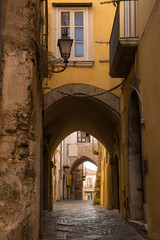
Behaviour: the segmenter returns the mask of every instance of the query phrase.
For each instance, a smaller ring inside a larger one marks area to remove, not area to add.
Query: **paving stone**
[[[106,210],[103,206],[94,206],[91,201],[67,200],[54,204],[52,212],[44,212],[43,236],[42,240],[61,240],[65,239],[78,240],[92,240],[96,239],[101,240],[142,240],[147,239],[140,235],[133,227],[129,225],[127,221],[121,217],[120,213],[115,212],[110,210]]]

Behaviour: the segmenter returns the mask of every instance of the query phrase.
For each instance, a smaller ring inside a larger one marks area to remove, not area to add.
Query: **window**
[[[87,187],[90,188],[92,187],[92,178],[87,178]]]
[[[79,11],[75,10],[77,11],[60,11],[61,19],[60,24],[61,38],[64,37],[72,38],[74,39],[73,50],[73,56],[76,57],[84,57],[84,36],[85,38],[84,31],[84,11]]]
[[[71,9],[69,8],[57,8],[56,11],[56,27],[57,31],[56,38],[56,43],[54,44],[57,44],[58,38],[65,37],[67,37],[73,39],[73,44],[71,52],[70,60],[77,61],[83,61],[88,60],[88,8],[80,8],[76,7]],[[59,56],[59,51],[57,47],[56,50],[56,55]]]
[[[90,142],[90,135],[89,134],[84,132],[78,131],[77,134],[77,142],[79,142],[84,143],[82,142],[86,143],[84,142]]]

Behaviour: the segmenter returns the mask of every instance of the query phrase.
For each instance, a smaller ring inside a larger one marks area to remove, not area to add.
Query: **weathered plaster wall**
[[[37,62],[35,42],[37,41],[36,36],[37,32],[35,30],[37,26],[35,24],[38,18],[36,2],[25,0],[22,1],[18,0],[13,1],[9,0],[2,2],[2,10],[3,14],[2,25],[2,44],[3,48],[2,55],[2,87],[1,110],[0,155],[0,234],[2,240],[13,239],[17,240],[22,239],[26,240],[29,239],[39,240],[40,200],[40,152],[42,135],[41,101],[42,97],[40,87],[41,84],[37,72]]]

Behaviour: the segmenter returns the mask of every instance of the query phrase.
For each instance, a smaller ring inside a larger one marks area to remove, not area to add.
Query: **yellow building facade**
[[[160,129],[158,108],[160,101],[158,92],[160,88],[159,73],[160,46],[159,48],[160,32],[157,26],[160,17],[160,2],[155,0],[127,1],[120,1],[115,7],[113,3],[103,4],[99,1],[74,1],[52,1],[48,0],[49,16],[49,51],[54,54],[54,68],[61,68],[60,56],[56,41],[64,35],[73,39],[73,44],[67,69],[63,73],[54,74],[44,81],[44,87],[51,88],[45,90],[44,107],[44,121],[45,135],[51,137],[47,143],[48,155],[51,156],[61,140],[74,131],[80,130],[91,134],[103,143],[100,188],[100,203],[108,209],[119,209],[123,217],[134,223],[147,225],[149,238],[160,240],[159,173],[160,166],[159,159],[160,154],[159,141],[159,135]],[[120,83],[124,84],[117,87]]]
[[[100,204],[105,207],[105,208],[109,210],[109,209],[113,209],[112,189],[111,174],[110,156],[106,148],[102,145],[100,147],[101,155],[102,159],[101,160],[101,176],[100,193]]]
[[[137,2],[136,21],[136,35],[138,38],[138,46],[135,55],[134,63],[130,71],[127,75],[122,96],[121,97],[121,118],[122,140],[123,151],[121,152],[123,180],[123,186],[126,186],[126,191],[125,202],[128,201],[127,212],[127,217],[132,217],[132,211],[136,211],[134,207],[132,208],[134,198],[139,198],[139,203],[143,201],[143,207],[142,216],[136,216],[147,221],[149,239],[160,239],[160,223],[159,192],[159,173],[160,165],[158,159],[160,155],[159,144],[159,138],[158,133],[160,130],[158,105],[160,101],[158,92],[160,88],[158,63],[160,58],[160,50],[159,45],[160,33],[157,29],[157,23],[159,20],[160,6],[159,1],[142,1]],[[133,181],[132,178],[137,178],[138,175],[139,180]],[[136,189],[134,191],[133,189],[137,183]],[[135,191],[140,192],[137,194]]]
[[[48,83],[49,87],[56,88],[68,84],[73,84],[80,83],[87,84],[101,88],[107,90],[115,86],[115,82],[111,81],[111,77],[109,75],[109,42],[114,16],[115,9],[113,5],[101,5],[99,1],[77,1],[49,1],[49,51],[54,53],[55,57],[60,58],[57,43],[58,38],[61,38],[61,28],[64,28],[61,24],[61,14],[65,13],[69,15],[69,25],[64,26],[72,31],[70,34],[70,38],[74,38],[74,31],[80,26],[73,26],[74,18],[73,14],[79,13],[83,14],[83,22],[80,30],[84,32],[84,38],[82,42],[84,41],[84,55],[79,57],[73,56],[75,48],[75,43],[73,43],[69,66],[66,71],[60,74],[55,74]],[[116,83],[119,83],[119,80],[116,80]]]

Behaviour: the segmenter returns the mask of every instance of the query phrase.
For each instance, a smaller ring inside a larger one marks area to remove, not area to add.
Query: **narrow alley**
[[[72,200],[65,200],[67,201],[57,202],[53,207],[53,212],[44,211],[44,226],[43,232],[44,230],[43,240],[52,240],[73,239],[77,240],[82,239],[88,240],[93,239],[122,240],[141,240],[146,239],[137,233],[133,227],[129,225],[129,223],[123,219],[119,213],[110,210],[106,210],[103,206],[96,206],[92,204],[92,201]]]
[[[0,0],[0,240],[88,240],[92,239],[121,240],[160,240],[160,112],[159,108],[160,102],[160,29],[157,25],[160,21],[160,0],[17,0]]]

